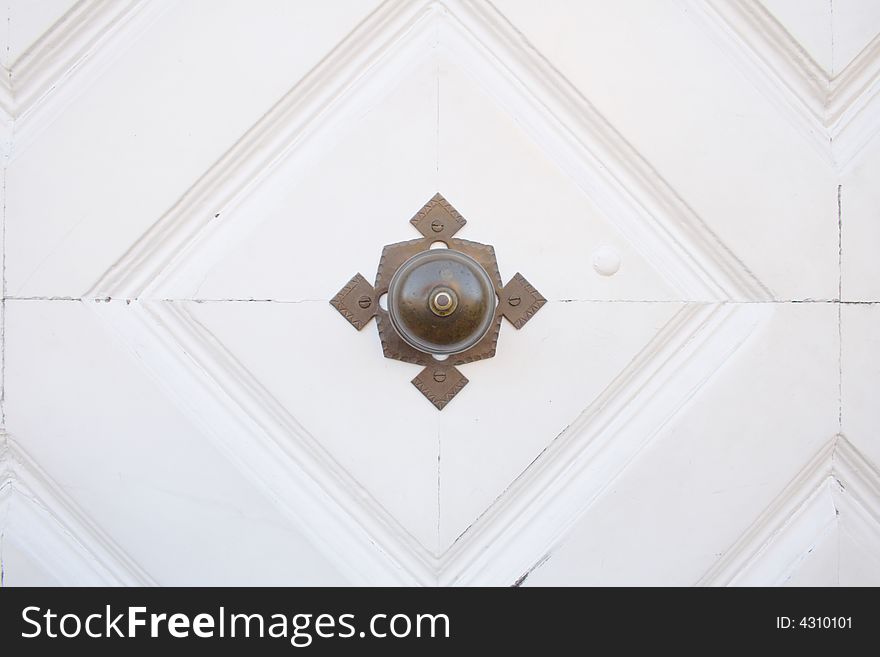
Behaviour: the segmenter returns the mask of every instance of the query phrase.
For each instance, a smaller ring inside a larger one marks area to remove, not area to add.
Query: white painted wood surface
[[[5,585],[50,584],[769,585],[876,585],[880,580],[880,259],[880,13],[872,0],[677,0],[655,1],[311,0],[211,1],[42,0],[7,4],[0,85],[3,156],[3,446],[0,455],[0,570]],[[356,333],[327,302],[356,270],[373,277],[382,245],[414,236],[406,220],[438,190],[469,220],[460,236],[494,244],[505,279],[521,269],[550,302],[521,332],[504,327],[496,358],[462,367],[471,384],[440,414],[410,384],[413,367],[383,358],[374,327]]]

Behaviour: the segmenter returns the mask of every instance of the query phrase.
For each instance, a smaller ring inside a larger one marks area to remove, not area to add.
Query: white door
[[[880,138],[880,4],[872,0],[494,0],[302,0],[216,1],[20,0],[7,3],[0,96],[4,125],[2,561],[3,584],[253,584],[577,585],[880,584]],[[328,302],[355,272],[373,280],[384,245],[419,237],[408,220],[438,191],[468,221],[458,237],[494,245],[504,282],[520,271],[548,301],[520,331],[504,320],[495,357],[460,366],[470,383],[440,412],[410,383],[419,367],[384,357],[374,321],[357,332]]]

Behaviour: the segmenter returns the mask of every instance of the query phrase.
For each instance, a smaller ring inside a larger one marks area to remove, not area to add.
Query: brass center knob
[[[486,335],[491,327],[495,316],[496,300],[494,285],[486,270],[470,256],[452,249],[435,249],[418,253],[405,262],[393,276],[388,288],[388,310],[392,325],[403,340],[420,351],[436,355],[449,355],[459,353],[472,347]]]
[[[454,312],[458,303],[457,295],[450,288],[439,288],[431,294],[429,304],[430,308],[435,315],[442,317],[448,316]]]

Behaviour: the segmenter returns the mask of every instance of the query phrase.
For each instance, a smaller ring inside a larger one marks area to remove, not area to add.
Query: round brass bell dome
[[[387,306],[392,325],[402,339],[417,350],[434,355],[451,355],[465,351],[481,340],[491,328],[495,314],[496,298],[492,280],[484,268],[470,256],[452,249],[433,249],[413,255],[396,271],[389,285]]]

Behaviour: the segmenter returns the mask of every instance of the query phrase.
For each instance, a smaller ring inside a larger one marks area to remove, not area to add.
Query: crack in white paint
[[[838,434],[842,434],[842,409],[843,351],[842,320],[842,262],[843,258],[842,235],[842,184],[838,184],[837,189],[837,217],[838,239],[838,289],[837,312],[838,348]]]

